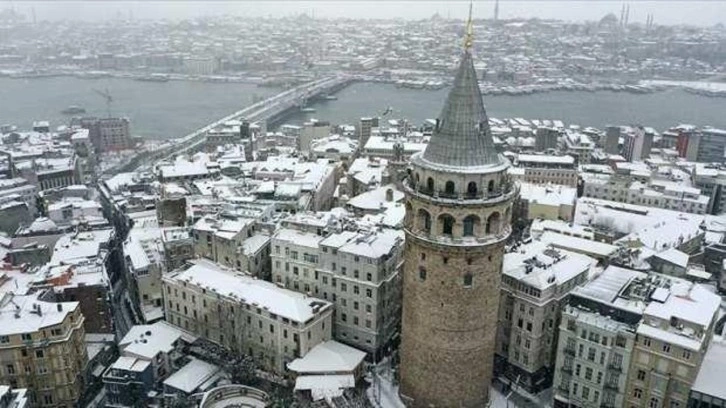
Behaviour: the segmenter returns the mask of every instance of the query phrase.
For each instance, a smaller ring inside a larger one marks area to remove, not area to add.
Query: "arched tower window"
[[[427,272],[425,267],[421,266],[419,268],[419,278],[421,281],[425,281],[427,276]]]
[[[455,183],[452,181],[447,181],[445,184],[445,193],[447,196],[451,196],[455,195]]]
[[[493,233],[497,233],[499,229],[499,225],[501,216],[499,212],[494,212],[488,217],[486,227],[486,233],[488,234]]]
[[[428,233],[432,232],[431,231],[431,217],[429,213],[425,210],[423,209],[419,209],[417,219],[418,217],[418,227]]]
[[[427,180],[427,186],[426,184],[427,191],[432,193],[434,190],[434,182],[433,178],[429,177]]]
[[[453,229],[455,222],[454,217],[448,214],[443,214],[439,216],[438,220],[441,227],[441,234],[444,235],[449,235],[449,236],[453,234]]]
[[[476,182],[472,182],[469,182],[467,186],[467,195],[470,197],[474,197],[476,196],[478,191]]]
[[[475,236],[475,228],[479,226],[480,221],[479,217],[475,215],[470,215],[465,217],[463,221],[463,236]]]
[[[491,194],[494,192],[495,184],[494,180],[490,180],[488,184],[487,192],[490,194]]]
[[[413,210],[412,206],[410,202],[406,202],[405,205],[405,212],[404,223],[408,226],[410,226],[410,222],[413,216]]]

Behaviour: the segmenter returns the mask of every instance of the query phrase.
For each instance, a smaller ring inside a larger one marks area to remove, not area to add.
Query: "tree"
[[[223,368],[229,375],[233,383],[252,386],[256,385],[259,381],[256,373],[257,369],[256,363],[252,357],[244,355],[237,355],[230,353],[226,353],[226,357],[223,362]]]

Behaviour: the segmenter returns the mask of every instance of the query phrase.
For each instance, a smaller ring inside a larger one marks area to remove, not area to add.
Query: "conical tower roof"
[[[423,159],[440,167],[477,167],[501,164],[501,159],[495,149],[474,66],[471,53],[468,47],[463,52],[456,76],[452,87],[437,121],[437,125],[428,145],[423,154]]]

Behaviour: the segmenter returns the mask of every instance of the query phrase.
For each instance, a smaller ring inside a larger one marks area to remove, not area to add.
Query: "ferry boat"
[[[62,114],[72,115],[75,114],[81,114],[86,113],[86,109],[82,107],[75,105],[71,105],[61,111]]]
[[[145,76],[137,77],[136,80],[150,82],[168,82],[169,80],[169,76],[165,74],[155,73],[153,74],[147,75]]]

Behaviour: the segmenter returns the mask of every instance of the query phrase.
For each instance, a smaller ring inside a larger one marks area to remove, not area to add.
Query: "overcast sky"
[[[314,13],[316,17],[340,17],[363,18],[398,17],[413,19],[427,18],[437,12],[443,16],[465,18],[468,8],[468,1],[417,0],[403,1],[380,0],[376,1],[336,0],[318,1],[117,1],[100,0],[78,1],[18,1],[0,0],[0,8],[12,7],[30,17],[34,8],[38,20],[74,19],[78,20],[99,19],[112,19],[131,14],[136,18],[159,19],[163,18],[180,19],[223,14],[245,16],[276,16]],[[573,21],[596,20],[611,12],[619,16],[623,1],[601,1],[595,0],[531,1],[500,0],[500,18],[526,17],[554,18]],[[644,22],[648,13],[653,13],[656,24],[676,24],[709,25],[726,22],[726,1],[630,1],[630,22]],[[494,1],[474,1],[474,13],[476,17],[488,18],[493,15]]]

